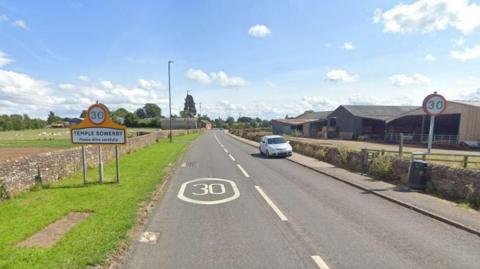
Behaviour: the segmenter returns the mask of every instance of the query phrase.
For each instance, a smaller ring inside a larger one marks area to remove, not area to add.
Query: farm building
[[[446,109],[443,114],[435,118],[434,137],[433,142],[437,144],[457,144],[461,142],[465,142],[469,144],[476,144],[480,142],[480,101],[448,101]],[[387,141],[398,142],[399,133],[404,133],[410,142],[426,143],[428,139],[429,126],[430,122],[430,116],[426,115],[422,108],[417,109],[398,115],[387,120],[387,126],[388,132],[386,138]]]
[[[355,139],[366,139],[373,140],[382,139],[383,141],[386,131],[386,120],[396,116],[418,108],[415,106],[387,106],[365,105],[341,105],[331,113],[328,115],[328,126],[337,131],[333,133],[329,131],[328,138]]]
[[[318,138],[325,138],[325,128],[323,128],[327,126],[327,118],[331,111],[323,111],[319,112],[307,111],[302,114],[294,118],[272,120],[272,129],[273,133],[278,134],[282,134],[293,135],[297,134],[305,137]]]

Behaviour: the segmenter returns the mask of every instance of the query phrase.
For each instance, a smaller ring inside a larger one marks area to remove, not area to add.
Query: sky
[[[175,61],[171,66],[172,109],[175,114],[181,109],[188,90],[197,103],[197,109],[211,117],[248,116],[269,119],[297,115],[307,110],[321,111],[334,109],[340,104],[420,105],[425,96],[436,90],[450,100],[480,99],[480,1],[454,0],[382,1],[250,0],[234,1],[206,0],[167,0],[108,1],[52,0],[39,1],[0,0],[0,114],[27,114],[45,119],[50,110],[61,116],[79,116],[81,111],[98,100],[112,109],[123,107],[132,111],[146,103],[156,103],[161,107],[164,115],[168,116],[168,60]]]

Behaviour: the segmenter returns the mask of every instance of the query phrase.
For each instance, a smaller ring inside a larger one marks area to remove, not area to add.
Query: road
[[[480,268],[480,238],[476,236],[397,205],[284,159],[266,159],[260,156],[257,149],[236,140],[220,131],[211,131],[196,140],[166,187],[163,197],[153,210],[145,229],[145,238],[135,243],[124,268],[333,268]]]

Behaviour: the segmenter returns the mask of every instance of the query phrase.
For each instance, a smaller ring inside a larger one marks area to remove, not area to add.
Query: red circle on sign
[[[108,112],[106,110],[104,106],[97,104],[93,104],[95,105],[90,106],[87,112],[90,122],[96,125],[100,125],[104,123],[106,119],[107,115]],[[97,122],[92,120],[91,115],[90,113],[93,108],[97,108],[103,111],[103,115],[104,113],[103,118],[102,120]]]
[[[436,116],[441,114],[446,110],[447,106],[447,100],[441,95],[435,93],[427,96],[423,101],[423,106],[422,104],[423,111],[427,114],[431,116]],[[438,108],[438,104],[439,100],[442,104],[441,108]]]

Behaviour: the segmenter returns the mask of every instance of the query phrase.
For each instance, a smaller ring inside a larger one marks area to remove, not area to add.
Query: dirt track
[[[34,154],[41,153],[56,151],[60,150],[62,149],[50,148],[0,148],[0,161],[10,159],[29,156]]]

